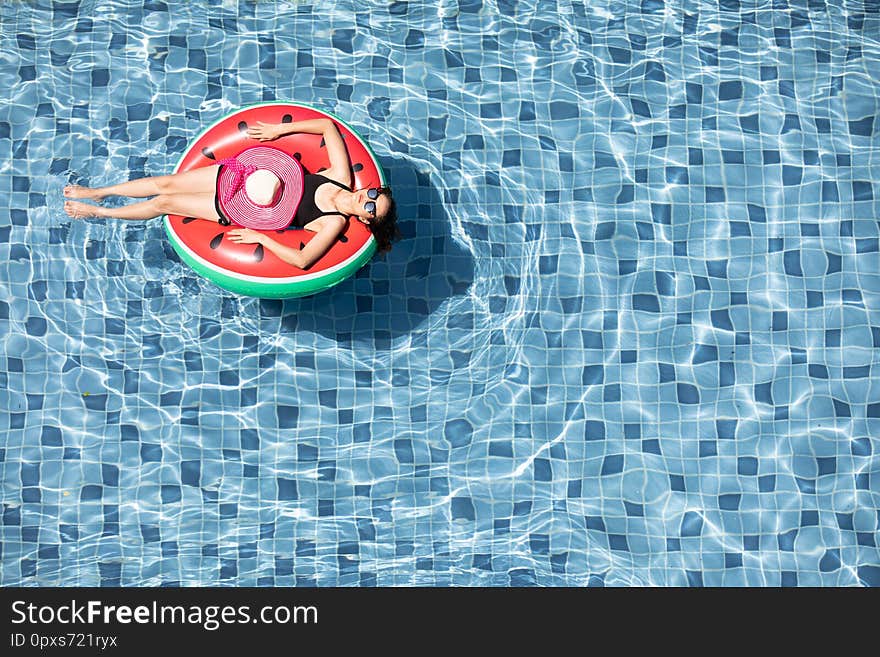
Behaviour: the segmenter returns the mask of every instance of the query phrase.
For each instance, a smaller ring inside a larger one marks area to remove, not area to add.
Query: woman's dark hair
[[[388,211],[381,220],[372,220],[370,223],[370,228],[373,235],[377,242],[377,248],[379,252],[386,252],[391,250],[392,246],[392,241],[399,239],[401,235],[400,231],[397,225],[397,214],[396,203],[392,196],[391,189],[386,187],[379,190],[383,193],[386,194],[390,202]]]

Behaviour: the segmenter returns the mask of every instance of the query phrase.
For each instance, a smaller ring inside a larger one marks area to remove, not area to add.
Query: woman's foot
[[[79,218],[98,217],[103,216],[101,213],[104,208],[76,201],[66,201],[64,204],[64,211],[70,216],[74,218]]]
[[[78,185],[67,185],[63,191],[63,195],[68,198],[85,198],[99,201],[103,199],[105,195],[97,192],[97,191],[87,187]]]

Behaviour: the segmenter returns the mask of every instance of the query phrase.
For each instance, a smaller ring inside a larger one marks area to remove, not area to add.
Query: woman
[[[318,233],[301,250],[285,246],[272,239],[269,234],[249,228],[240,228],[227,232],[231,241],[244,244],[262,244],[284,261],[302,269],[308,268],[326,252],[344,230],[349,217],[353,216],[370,227],[381,252],[390,250],[392,240],[400,235],[396,225],[396,207],[389,188],[351,190],[352,170],[346,146],[334,122],[329,119],[314,119],[282,124],[268,124],[261,122],[248,128],[248,136],[261,142],[272,141],[284,135],[297,132],[322,135],[329,159],[329,168],[320,174],[302,175],[302,195],[290,224]],[[139,220],[170,214],[202,218],[228,225],[229,221],[223,210],[223,201],[229,199],[243,184],[237,179],[233,189],[221,189],[227,180],[238,174],[221,175],[221,167],[239,168],[234,157],[217,164],[171,175],[144,178],[106,187],[92,188],[76,185],[66,185],[63,194],[70,199],[88,199],[99,201],[107,196],[116,195],[138,198],[153,197],[149,200],[118,208],[106,208],[73,200],[64,201],[64,210],[72,217],[110,217]]]

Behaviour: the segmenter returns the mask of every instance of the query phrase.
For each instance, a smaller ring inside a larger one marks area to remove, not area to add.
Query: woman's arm
[[[261,141],[272,140],[285,135],[295,133],[318,134],[323,134],[326,130],[328,125],[333,123],[328,119],[321,118],[287,123],[272,124],[258,121],[256,126],[250,126],[248,129],[248,135]]]
[[[318,134],[322,135],[329,161],[329,165],[322,175],[350,187],[352,182],[350,163],[346,146],[336,125],[332,120],[325,118],[320,118],[288,123],[270,124],[258,121],[256,126],[248,127],[248,136],[261,141],[270,141],[285,135],[295,133]]]
[[[303,249],[295,249],[279,243],[266,234],[247,228],[232,230],[228,232],[229,239],[235,243],[250,244],[258,243],[267,248],[283,261],[300,269],[307,269],[327,251],[344,229],[347,220],[340,216],[324,217],[322,227]]]

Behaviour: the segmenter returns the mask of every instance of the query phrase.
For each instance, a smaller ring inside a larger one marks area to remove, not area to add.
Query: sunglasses
[[[388,193],[388,188],[372,188],[367,191],[367,198],[372,199],[364,204],[364,209],[374,217],[376,216],[376,205],[375,200],[383,193]]]

